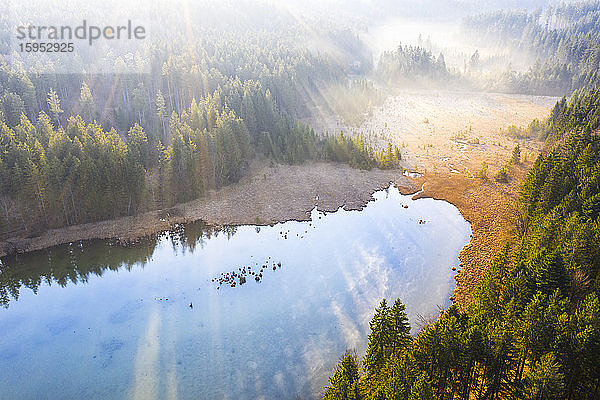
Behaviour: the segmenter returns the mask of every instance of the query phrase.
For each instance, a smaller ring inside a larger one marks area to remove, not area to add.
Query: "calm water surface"
[[[318,397],[340,355],[348,348],[364,355],[369,320],[381,298],[404,300],[413,328],[421,317],[437,315],[439,307],[447,306],[454,284],[451,267],[457,265],[459,250],[468,242],[471,228],[452,204],[431,199],[412,200],[392,188],[379,192],[363,211],[339,211],[328,214],[312,211],[312,222],[288,222],[269,227],[242,226],[222,228],[219,232],[197,222],[143,241],[127,249],[106,241],[79,242],[15,258],[4,258],[0,267],[0,300],[6,308],[0,308],[0,399],[289,399]],[[249,274],[245,284],[232,287],[211,280],[246,266],[260,273],[261,265],[266,265],[259,283]]]

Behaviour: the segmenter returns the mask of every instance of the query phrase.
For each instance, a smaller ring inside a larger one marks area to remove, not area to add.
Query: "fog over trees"
[[[594,399],[600,397],[600,150],[597,131],[600,127],[600,1],[487,0],[365,1],[169,1],[117,6],[114,14],[93,14],[93,2],[89,7],[90,16],[106,22],[139,11],[148,25],[148,39],[113,51],[103,45],[80,49],[62,60],[15,52],[13,23],[28,24],[36,18],[51,17],[52,11],[33,1],[17,9],[13,3],[0,6],[0,238],[32,236],[56,228],[164,209],[204,196],[211,191],[238,182],[254,163],[339,162],[355,168],[403,168],[403,150],[391,144],[372,143],[361,133],[316,131],[313,126],[321,115],[333,115],[355,126],[391,93],[405,88],[498,92],[561,97],[546,120],[534,120],[525,131],[509,127],[511,136],[546,142],[548,151],[539,156],[520,189],[515,241],[498,254],[481,280],[469,307],[452,306],[412,338],[402,301],[382,302],[373,316],[367,354],[344,353],[324,393],[325,399]],[[521,163],[521,147],[515,147],[509,164]],[[477,175],[487,180],[487,163]],[[381,43],[391,38],[393,46],[384,49]]]

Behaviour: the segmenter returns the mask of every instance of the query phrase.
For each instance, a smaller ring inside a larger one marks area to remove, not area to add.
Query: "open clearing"
[[[479,279],[503,245],[512,239],[513,218],[516,208],[520,183],[531,167],[544,143],[534,139],[520,140],[501,132],[511,125],[526,127],[534,118],[545,119],[558,99],[554,97],[442,90],[401,90],[388,97],[382,105],[374,107],[359,126],[344,126],[339,118],[321,116],[313,124],[317,131],[343,132],[355,135],[364,134],[380,150],[390,142],[402,149],[403,167],[409,172],[417,172],[416,185],[425,189],[418,196],[447,200],[455,205],[472,225],[473,237],[460,253],[461,267],[457,277],[457,288],[454,293],[454,299],[461,306],[468,304]],[[492,176],[506,164],[517,144],[521,147],[521,164],[508,167],[509,179],[508,183],[497,183]],[[484,162],[488,164],[487,179],[475,178]]]
[[[382,148],[389,141],[402,148],[405,169],[423,174],[417,181],[418,186],[424,185],[424,190],[419,196],[446,200],[457,206],[465,218],[472,224],[473,236],[470,243],[460,252],[462,268],[457,277],[457,288],[453,296],[459,304],[464,305],[470,301],[478,280],[506,241],[511,240],[514,214],[517,203],[519,186],[539,153],[543,143],[534,139],[519,140],[502,133],[509,125],[526,126],[535,118],[542,120],[547,117],[557,98],[551,97],[448,91],[407,90],[388,98],[383,105],[373,109],[372,116],[368,118],[358,127],[345,128],[355,134],[362,133]],[[517,143],[521,148],[522,163],[509,167],[509,183],[498,183],[491,177],[507,163]],[[485,160],[488,165],[488,179],[474,178]]]
[[[458,91],[430,90],[402,90],[387,98],[381,106],[374,107],[371,113],[360,126],[345,126],[334,118],[320,118],[312,122],[317,131],[362,133],[378,148],[384,147],[389,141],[401,148],[406,168],[422,173],[445,173],[460,174],[471,177],[480,169],[483,161],[487,162],[492,173],[506,162],[516,144],[520,143],[523,156],[533,159],[538,153],[541,143],[531,140],[519,141],[502,133],[509,125],[526,126],[535,118],[544,119],[558,99],[553,97]]]

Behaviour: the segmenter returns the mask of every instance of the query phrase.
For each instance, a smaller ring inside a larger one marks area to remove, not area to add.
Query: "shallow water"
[[[326,214],[312,211],[312,222],[291,221],[270,227],[240,226],[214,230],[198,222],[124,248],[105,241],[75,243],[15,258],[4,258],[0,267],[0,299],[6,307],[0,310],[0,399],[28,398],[97,399],[288,399],[318,397],[340,355],[348,348],[364,354],[369,319],[383,296],[392,301],[399,296],[406,304],[413,329],[422,318],[438,315],[439,307],[447,306],[454,284],[451,267],[457,265],[459,251],[469,241],[470,226],[450,203],[428,199],[413,200],[392,188],[381,192],[361,211],[344,211]],[[247,283],[233,287],[211,281],[225,273],[249,266],[256,272],[266,263],[260,283],[247,273]]]

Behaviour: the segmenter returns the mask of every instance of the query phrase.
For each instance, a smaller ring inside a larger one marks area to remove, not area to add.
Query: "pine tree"
[[[59,119],[59,115],[64,112],[61,108],[60,101],[56,92],[51,88],[48,93],[47,101],[50,112],[53,115],[57,122],[59,127],[61,127],[61,124]]]
[[[386,299],[383,299],[377,309],[376,307],[375,314],[370,323],[371,332],[368,337],[368,345],[365,358],[364,366],[368,374],[375,374],[384,366],[387,354],[388,340],[390,339],[389,310]]]
[[[166,131],[165,127],[166,105],[164,97],[161,91],[159,89],[156,95],[155,99],[156,109],[157,115],[160,121],[162,130],[161,129],[163,139],[165,139]]]
[[[557,362],[554,354],[550,352],[544,355],[528,372],[525,377],[524,398],[528,400],[560,400],[564,399],[564,378],[560,370],[560,366]]]
[[[392,349],[392,353],[395,353],[408,345],[411,341],[410,331],[411,329],[407,315],[405,311],[405,306],[400,299],[396,299],[389,311],[390,332],[391,336],[389,339]]]
[[[521,160],[520,155],[520,147],[518,143],[513,150],[509,164],[516,165],[520,164]]]
[[[348,351],[340,360],[335,369],[333,376],[329,378],[330,386],[325,387],[325,392],[323,396],[324,400],[360,400],[361,398],[359,388],[359,373],[356,355]]]
[[[148,139],[142,127],[136,123],[128,132],[128,149],[133,158],[134,162],[149,167],[150,165]]]
[[[80,91],[80,96],[79,100],[82,114],[85,120],[89,123],[94,120],[94,100],[89,87],[86,82],[83,82]]]
[[[417,377],[413,383],[410,389],[410,393],[407,400],[433,400],[435,399],[432,386],[425,372],[421,372]]]
[[[19,95],[15,93],[11,92],[6,92],[2,98],[2,102],[3,114],[7,124],[11,127],[13,127],[19,124],[21,115],[25,112],[25,105],[23,101]]]

